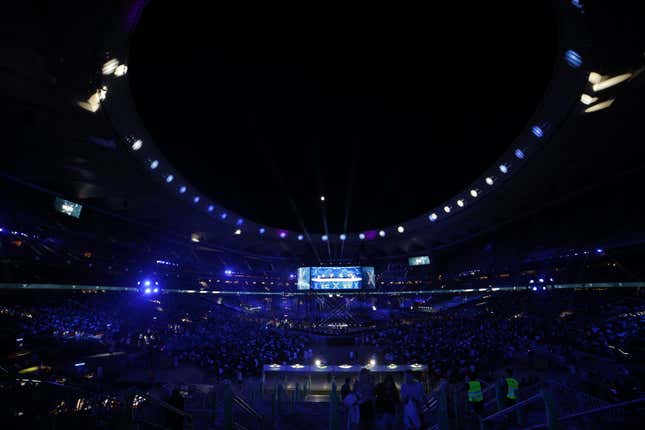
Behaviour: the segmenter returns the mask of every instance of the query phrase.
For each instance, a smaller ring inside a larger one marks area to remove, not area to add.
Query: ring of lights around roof
[[[569,116],[579,97],[589,72],[584,66],[585,58],[589,53],[589,36],[584,15],[584,9],[577,1],[556,1],[554,6],[559,34],[557,59],[551,80],[540,104],[520,134],[494,164],[484,171],[478,179],[452,198],[439,204],[431,211],[412,219],[375,230],[360,232],[335,232],[327,234],[312,234],[262,225],[246,219],[220,206],[191,185],[160,151],[137,113],[127,80],[127,70],[130,36],[136,26],[148,0],[135,0],[129,3],[122,20],[112,39],[106,42],[104,59],[98,67],[102,86],[108,89],[108,96],[101,103],[125,146],[141,163],[143,168],[165,187],[192,208],[210,216],[216,221],[230,228],[232,234],[242,234],[282,241],[302,242],[306,240],[323,244],[330,241],[349,242],[394,240],[399,237],[411,234],[428,234],[444,220],[454,217],[466,211],[510,179],[552,135]],[[475,107],[485,109],[485,103]],[[105,73],[107,65],[110,73]]]

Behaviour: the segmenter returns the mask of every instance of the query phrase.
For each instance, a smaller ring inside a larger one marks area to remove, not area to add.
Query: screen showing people
[[[302,290],[358,290],[362,288],[375,288],[376,284],[374,271],[374,267],[347,266],[326,267],[318,266],[320,267],[302,267],[298,269],[298,278],[297,289]]]

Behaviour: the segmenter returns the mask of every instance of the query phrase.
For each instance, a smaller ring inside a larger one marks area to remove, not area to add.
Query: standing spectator
[[[416,380],[414,378],[412,371],[407,370],[405,374],[405,381],[401,388],[401,399],[404,406],[403,418],[404,420],[405,429],[416,430],[423,428],[423,418],[421,413],[423,406],[425,396],[422,384]]]
[[[355,389],[354,391],[358,399],[360,415],[359,428],[361,430],[373,430],[374,426],[374,417],[375,419],[374,409],[375,391],[370,372],[367,368],[363,368],[360,373],[359,380],[355,385]]]
[[[376,399],[375,406],[377,418],[380,423],[380,427],[384,430],[393,430],[397,408],[399,403],[399,393],[392,375],[387,375],[384,381],[376,386]]]

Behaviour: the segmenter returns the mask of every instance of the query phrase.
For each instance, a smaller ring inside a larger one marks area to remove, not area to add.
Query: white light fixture
[[[436,213],[431,213],[428,217],[431,222],[432,222],[436,221],[438,217]]]
[[[606,79],[592,85],[593,91],[600,91],[609,88],[622,82],[630,78],[633,75],[630,73],[627,73],[619,75]]]
[[[384,230],[380,230],[378,234],[379,234],[380,237],[385,237],[386,233]]]
[[[133,151],[137,151],[142,148],[143,144],[142,140],[138,139],[132,143],[131,148]]]
[[[451,207],[447,205],[443,207],[443,209],[445,213],[450,213],[451,211]]]
[[[400,225],[400,226],[397,227],[398,234],[399,233],[404,233],[405,229],[404,227]]]
[[[304,236],[301,234],[299,234],[297,238],[300,242],[301,241],[304,239]]]
[[[500,172],[504,174],[508,173],[508,165],[504,164],[500,164],[499,167]]]
[[[603,76],[598,73],[594,72],[591,72],[588,77],[588,82],[592,84],[596,84],[600,82],[603,78]]]
[[[457,205],[460,207],[464,207],[465,202],[464,201],[463,199],[458,199],[457,201]]]
[[[166,176],[166,181],[167,183],[171,183],[174,179],[174,176],[171,174],[170,174]]]
[[[365,238],[365,234],[363,233],[359,233],[359,238],[360,240],[364,240]]]
[[[321,241],[326,241],[328,240],[328,236],[326,235],[322,235],[321,239],[323,240]]]
[[[487,185],[492,186],[494,184],[494,180],[491,176],[485,178],[485,181]]]
[[[612,105],[615,100],[614,98],[607,100],[596,104],[585,109],[584,112],[587,113],[595,112],[609,107]]]
[[[187,189],[186,186],[181,186],[179,189],[179,193],[183,194],[184,193],[185,193]]]
[[[478,197],[478,191],[475,189],[471,189],[470,191],[470,195],[474,198]]]
[[[583,104],[588,105],[589,105],[597,101],[598,99],[597,97],[593,97],[587,94],[583,93],[584,94],[581,94],[580,100]]]
[[[320,367],[322,363],[320,359],[316,359],[314,363],[316,367]]]
[[[115,72],[115,71],[119,65],[119,61],[116,59],[111,59],[102,65],[102,74],[105,75],[109,75]]]
[[[320,201],[323,201],[324,203],[325,199],[325,196],[323,195],[321,196],[320,197]]]
[[[158,160],[154,160],[150,163],[149,167],[153,170],[155,169],[159,166],[159,162]]]
[[[341,234],[340,236],[340,240],[342,241],[346,240],[346,236],[345,234]]]
[[[242,234],[242,230],[240,229],[236,229],[234,232],[235,235],[240,235]]]
[[[117,66],[115,70],[114,71],[114,76],[119,77],[123,76],[127,73],[128,69],[128,67],[124,64],[120,64],[122,65]]]

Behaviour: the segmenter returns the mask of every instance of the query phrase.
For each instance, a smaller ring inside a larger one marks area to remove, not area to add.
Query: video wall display
[[[320,266],[316,267],[304,267],[298,268],[298,279],[297,286],[298,290],[318,290],[322,291],[331,290],[359,290],[363,288],[367,288],[372,289],[376,287],[375,275],[373,267],[348,266],[337,266],[333,267],[325,266]]]
[[[410,257],[409,260],[409,265],[412,266],[428,265],[430,264],[430,260],[428,256],[419,256],[417,257]]]

